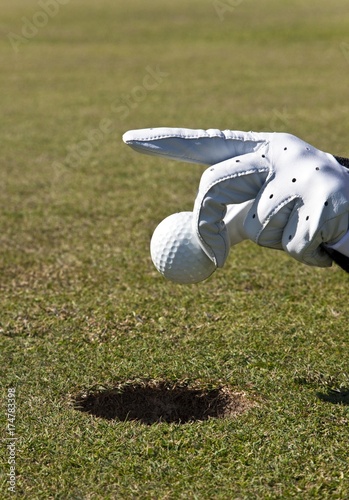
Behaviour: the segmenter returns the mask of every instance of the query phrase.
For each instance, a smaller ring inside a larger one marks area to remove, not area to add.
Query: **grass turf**
[[[80,0],[67,2],[45,20],[41,2],[16,0],[1,8],[0,77],[2,91],[0,244],[1,287],[1,375],[2,397],[1,498],[9,497],[7,388],[16,388],[16,496],[24,498],[90,499],[139,498],[349,498],[347,445],[349,436],[348,303],[348,277],[337,268],[315,269],[305,267],[282,254],[244,243],[233,249],[226,267],[204,283],[184,288],[164,281],[149,262],[149,239],[157,223],[170,213],[191,209],[203,168],[135,154],[121,143],[121,134],[128,129],[152,126],[288,131],[336,155],[349,156],[348,135],[349,17],[345,0],[243,2],[132,0],[127,2]],[[223,386],[246,395],[251,404],[247,411],[230,418],[148,425],[100,418],[76,410],[71,401],[82,392],[103,393],[131,380],[147,379],[173,384],[201,386],[205,392]],[[32,37],[27,20],[41,24]]]

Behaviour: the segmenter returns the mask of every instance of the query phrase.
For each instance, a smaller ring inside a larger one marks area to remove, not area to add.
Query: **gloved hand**
[[[262,246],[283,250],[291,256],[304,264],[322,267],[332,266],[333,249],[349,256],[349,171],[333,155],[321,151],[291,134],[209,130],[195,130],[179,128],[154,128],[130,131],[124,134],[123,141],[137,151],[183,161],[205,164],[211,166],[203,173],[193,210],[194,225],[204,251],[218,267],[223,267],[231,246],[246,238]]]

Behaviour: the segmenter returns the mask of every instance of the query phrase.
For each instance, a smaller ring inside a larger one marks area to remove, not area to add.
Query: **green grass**
[[[165,281],[154,269],[149,256],[149,239],[159,220],[176,211],[191,209],[203,168],[135,154],[122,143],[121,136],[127,129],[154,126],[288,131],[329,152],[349,157],[348,135],[349,17],[346,0],[224,2],[229,7],[220,21],[213,1],[71,0],[16,52],[11,46],[7,33],[21,34],[24,17],[31,20],[40,9],[36,1],[15,0],[1,7],[0,42],[1,126],[0,280],[1,300],[1,437],[7,439],[6,388],[16,387],[16,497],[39,499],[183,499],[271,499],[282,498],[347,499],[349,495],[348,439],[349,435],[348,278],[339,268],[315,269],[300,265],[283,254],[244,243],[233,249],[225,268],[200,285],[180,287]],[[112,387],[133,379],[183,381],[209,388],[224,385],[246,394],[248,401],[258,403],[237,417],[187,423],[146,425],[98,418],[75,410],[70,399],[83,391]],[[0,498],[8,498],[8,451],[3,440],[0,458]],[[143,89],[149,72],[162,72],[153,89]],[[93,133],[96,143],[87,151],[85,142]],[[81,152],[74,162],[69,155],[75,147]],[[109,124],[103,133],[95,131],[103,124]]]

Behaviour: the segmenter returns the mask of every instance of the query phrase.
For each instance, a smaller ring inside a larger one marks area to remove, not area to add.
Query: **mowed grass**
[[[207,282],[192,286],[178,286],[165,281],[155,270],[149,256],[149,239],[158,222],[175,211],[191,210],[203,168],[140,155],[123,146],[120,135],[128,129],[152,126],[289,131],[327,151],[349,157],[349,12],[345,0],[215,2],[206,0],[147,1],[77,0],[65,3],[46,23],[36,14],[43,10],[36,1],[16,0],[1,8],[0,70],[1,94],[1,190],[0,217],[1,359],[0,368],[2,396],[1,498],[14,497],[8,490],[9,466],[7,403],[8,388],[16,389],[16,494],[17,498],[98,499],[157,499],[348,498],[349,379],[348,276],[338,268],[314,269],[301,265],[283,254],[245,242],[232,250],[225,268],[216,272]],[[184,423],[156,423],[152,425],[99,418],[76,410],[71,402],[78,394],[109,390],[126,382],[148,379],[209,389],[224,386],[246,396],[248,410],[237,416]],[[35,36],[28,37],[25,19],[43,21]]]

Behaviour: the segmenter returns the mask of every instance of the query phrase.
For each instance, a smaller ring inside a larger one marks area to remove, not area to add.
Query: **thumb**
[[[231,204],[240,204],[255,199],[267,180],[270,170],[269,161],[267,153],[268,145],[266,144],[260,151],[224,161],[207,169],[202,176],[197,197],[194,206],[194,227],[204,250],[218,267],[222,267],[228,255],[230,247],[229,235],[224,220],[227,210],[227,206]]]

